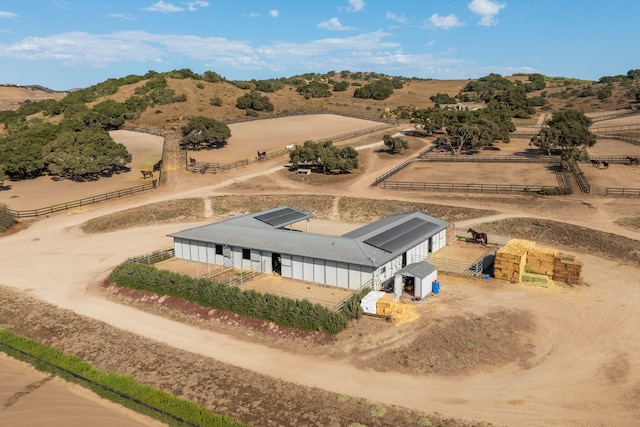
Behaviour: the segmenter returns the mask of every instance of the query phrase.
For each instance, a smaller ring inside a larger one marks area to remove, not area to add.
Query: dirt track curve
[[[585,280],[590,284],[575,291],[553,292],[547,289],[519,288],[492,301],[492,306],[528,310],[535,316],[537,326],[533,354],[527,366],[507,365],[491,372],[449,376],[411,376],[357,369],[346,361],[296,354],[234,339],[226,335],[203,330],[106,300],[88,289],[104,279],[112,267],[129,257],[172,245],[166,234],[195,224],[169,224],[96,235],[86,235],[77,227],[90,218],[156,201],[225,193],[225,187],[251,178],[272,179],[286,193],[295,187],[297,194],[324,192],[336,195],[387,198],[416,198],[414,194],[397,194],[370,187],[372,180],[385,165],[372,154],[372,147],[363,148],[367,169],[359,179],[341,188],[319,189],[281,179],[276,172],[282,168],[282,160],[276,160],[219,175],[206,185],[198,184],[200,177],[174,171],[170,181],[154,193],[66,212],[40,220],[24,231],[3,238],[0,247],[0,282],[22,290],[33,296],[117,327],[172,346],[266,375],[304,385],[463,419],[489,421],[496,425],[579,426],[605,425],[634,426],[640,418],[640,341],[637,328],[640,323],[638,269],[582,254],[585,265]],[[577,204],[568,202],[566,210],[555,208],[552,213],[543,209],[502,207],[501,216],[534,216],[562,219],[592,227],[611,216],[616,208],[603,198],[592,198],[592,208],[583,221],[570,211]]]

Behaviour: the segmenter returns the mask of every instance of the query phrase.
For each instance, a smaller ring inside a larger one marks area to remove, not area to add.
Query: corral
[[[485,191],[491,191],[492,185],[496,192],[503,186],[512,185],[515,191],[521,191],[525,188],[538,187],[555,187],[559,185],[556,175],[562,172],[561,166],[547,163],[539,163],[493,162],[466,162],[462,163],[448,162],[442,162],[437,161],[416,161],[394,175],[390,180],[397,182],[437,184],[442,183],[480,185],[484,186]],[[470,172],[465,174],[464,170]]]

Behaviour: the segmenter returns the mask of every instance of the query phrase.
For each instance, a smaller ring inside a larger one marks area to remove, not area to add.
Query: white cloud
[[[260,14],[255,12],[251,12],[248,14],[243,15],[250,18],[259,18],[260,16]]]
[[[394,21],[399,23],[403,23],[404,24],[408,22],[407,18],[403,15],[397,15],[391,12],[386,12],[386,16],[385,14],[386,19]]]
[[[278,10],[274,9],[270,11],[269,10],[269,14],[270,16],[275,18],[279,16],[279,14]]]
[[[0,11],[0,18],[1,18],[9,19],[14,18],[18,16],[14,13],[4,11]]]
[[[166,3],[162,0],[159,1],[148,7],[143,10],[151,12],[160,12],[164,13],[181,12],[186,9],[176,6],[171,3]]]
[[[215,37],[205,38],[193,36],[163,35],[139,31],[127,31],[100,35],[77,32],[58,34],[45,37],[29,37],[10,45],[0,44],[0,57],[31,60],[52,60],[68,66],[81,66],[104,67],[111,64],[131,61],[138,62],[152,61],[159,62],[177,56],[182,56],[196,60],[203,60],[252,55],[253,49],[246,43]]]
[[[322,28],[333,31],[342,31],[354,29],[352,27],[344,26],[339,22],[338,18],[334,17],[326,21],[321,22],[317,26],[318,28]]]
[[[496,25],[498,21],[495,16],[500,12],[500,10],[506,7],[506,4],[499,3],[489,0],[473,0],[468,4],[468,8],[476,15],[480,16],[480,20],[478,24],[484,26],[489,26]]]
[[[208,7],[209,5],[210,4],[206,1],[202,0],[195,0],[195,1],[187,3],[189,12],[190,11],[196,11],[200,8]]]
[[[349,6],[346,11],[353,12],[357,12],[363,9],[365,5],[365,4],[364,0],[348,0]]]
[[[131,14],[121,13],[114,13],[107,16],[118,19],[123,20],[134,20],[138,19],[133,15]]]
[[[392,35],[382,31],[360,34],[348,37],[331,37],[303,43],[279,42],[256,46],[246,42],[216,37],[206,37],[166,34],[157,34],[141,31],[126,31],[106,34],[95,34],[72,32],[52,35],[45,37],[29,37],[12,44],[0,44],[0,58],[41,61],[48,61],[53,65],[100,68],[107,69],[133,62],[148,64],[151,69],[157,64],[166,68],[175,67],[183,68],[182,64],[189,63],[194,70],[204,67],[226,74],[232,73],[271,73],[279,75],[325,70],[371,70],[392,75],[416,76],[452,79],[486,75],[492,71],[506,76],[520,70],[486,69],[460,58],[451,57],[451,53],[442,55],[426,54],[406,54],[399,43],[387,41]]]
[[[430,17],[428,21],[431,26],[441,29],[448,29],[456,27],[462,26],[462,24],[454,14],[452,14],[445,16],[441,16],[436,13]]]

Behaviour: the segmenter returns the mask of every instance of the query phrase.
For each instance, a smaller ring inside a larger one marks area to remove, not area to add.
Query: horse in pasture
[[[191,166],[195,167],[197,162],[196,163],[196,159],[190,157],[189,160],[190,166]]]
[[[630,166],[632,165],[636,165],[636,166],[640,165],[640,158],[636,157],[631,157],[627,156],[626,158],[628,161]]]
[[[141,170],[142,176],[143,174],[143,179],[149,178],[153,178],[153,171],[147,170]]]
[[[486,233],[484,233],[478,232],[470,228],[469,228],[467,232],[471,233],[474,243],[480,243],[486,246],[488,242],[488,238]]]
[[[598,168],[600,168],[601,161],[599,160],[595,160],[593,159],[589,162],[591,162],[592,166],[594,166]]]
[[[266,159],[266,151],[261,151],[263,152],[257,151],[257,160],[261,160]]]
[[[163,161],[161,158],[159,161],[154,164],[153,168],[153,172],[160,171],[162,167]]]
[[[605,161],[602,161],[602,162],[604,169],[608,169],[609,165],[609,162]]]

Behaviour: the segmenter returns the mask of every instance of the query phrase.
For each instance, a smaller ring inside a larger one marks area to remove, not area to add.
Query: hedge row
[[[243,291],[237,287],[214,282],[205,278],[198,279],[181,274],[158,269],[148,265],[124,263],[116,267],[110,275],[108,280],[120,286],[179,298],[213,308],[276,323],[276,324],[304,330],[318,331],[336,334],[347,328],[350,320],[361,316],[362,312],[359,306],[360,295],[354,295],[339,312],[334,312],[319,304],[312,303],[305,299],[296,300],[271,294],[262,294],[254,290]]]
[[[246,425],[225,416],[219,415],[191,401],[179,398],[169,393],[148,385],[142,384],[132,377],[99,370],[72,355],[65,354],[58,350],[41,343],[5,330],[0,330],[0,350],[12,357],[32,364],[36,369],[54,374],[68,381],[76,383],[93,391],[101,397],[163,422],[171,426],[186,426],[241,427]]]

